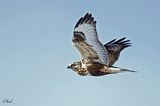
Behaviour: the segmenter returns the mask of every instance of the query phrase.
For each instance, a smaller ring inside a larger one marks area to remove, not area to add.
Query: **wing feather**
[[[98,36],[96,29],[96,22],[92,16],[92,14],[87,13],[84,17],[80,18],[76,25],[75,26],[72,40],[74,45],[79,51],[81,55],[82,58],[94,57],[93,58],[97,57],[99,58],[99,62],[105,64],[107,63],[107,51],[103,44],[99,41]],[[83,50],[83,54],[82,52]]]
[[[91,48],[91,45],[87,44],[85,41],[85,37],[83,33],[81,32],[76,32],[75,30],[74,35],[74,37],[72,39],[74,45],[78,50],[80,52],[81,56],[82,59],[89,58],[98,58],[98,56],[96,52]]]
[[[127,38],[125,37],[122,38],[116,41],[116,39],[114,39],[104,45],[108,52],[108,58],[107,65],[110,66],[111,66],[118,60],[120,53],[123,49],[131,46],[130,40],[124,40]]]

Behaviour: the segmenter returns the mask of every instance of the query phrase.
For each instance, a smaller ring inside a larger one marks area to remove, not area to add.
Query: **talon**
[[[81,70],[77,72],[78,74],[84,76],[88,74],[88,72],[84,70]]]

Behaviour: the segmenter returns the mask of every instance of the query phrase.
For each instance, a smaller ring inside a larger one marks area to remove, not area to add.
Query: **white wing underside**
[[[90,58],[97,58],[98,56],[96,52],[92,49],[90,48],[92,47],[85,42],[80,42],[78,43],[74,43],[73,45],[77,48],[81,55],[82,60],[83,59]]]
[[[84,58],[82,59],[90,57],[90,55],[92,55],[91,57],[93,56],[94,57],[98,55],[99,61],[99,62],[103,64],[107,64],[107,51],[100,41],[99,41],[95,26],[92,24],[88,24],[84,23],[86,24],[81,24],[77,27],[76,27],[74,31],[81,32],[83,32],[85,36],[85,40],[86,38],[85,42],[74,42],[75,47],[78,49],[81,55],[81,58]]]

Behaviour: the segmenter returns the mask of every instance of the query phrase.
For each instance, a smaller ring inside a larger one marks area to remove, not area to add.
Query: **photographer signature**
[[[8,99],[3,99],[3,103],[12,103],[13,101],[13,99],[10,99],[6,98]]]

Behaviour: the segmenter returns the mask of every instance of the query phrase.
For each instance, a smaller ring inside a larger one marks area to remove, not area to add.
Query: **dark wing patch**
[[[84,42],[86,39],[85,34],[82,32],[74,31],[72,41],[75,42]]]
[[[114,39],[104,45],[108,52],[108,60],[107,65],[110,66],[111,66],[118,60],[120,53],[123,49],[131,46],[130,40],[124,40],[127,38],[125,37],[122,38],[116,41],[116,39]]]

